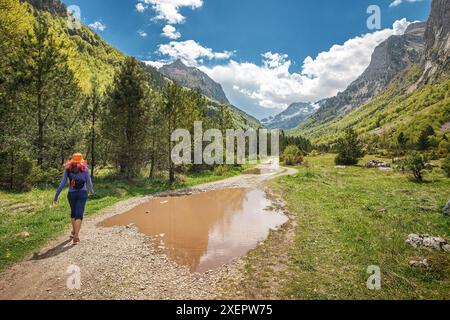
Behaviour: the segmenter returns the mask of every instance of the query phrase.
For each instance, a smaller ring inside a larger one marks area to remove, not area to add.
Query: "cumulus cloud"
[[[167,44],[159,45],[158,50],[158,54],[168,57],[168,59],[172,61],[177,59],[181,59],[185,64],[192,66],[196,66],[203,63],[205,59],[210,60],[218,60],[229,59],[234,53],[229,51],[219,52],[214,52],[211,48],[207,48],[202,46],[194,40],[190,40],[180,42],[174,41]]]
[[[170,39],[175,40],[180,38],[181,36],[181,35],[177,30],[176,28],[170,25],[166,25],[163,29],[163,33],[161,35]]]
[[[138,11],[143,12],[146,8],[150,6],[157,14],[155,19],[160,20],[164,20],[171,24],[176,24],[185,22],[185,18],[180,12],[181,7],[189,7],[192,9],[196,9],[202,7],[203,3],[203,0],[140,0],[136,7]]]
[[[89,24],[89,27],[94,30],[97,31],[104,31],[107,27],[106,25],[99,21],[95,21],[94,23]]]
[[[142,37],[147,37],[148,34],[144,31],[140,30],[138,30],[137,33]]]
[[[390,7],[395,7],[400,5],[401,4],[406,2],[411,3],[425,1],[423,0],[394,0],[390,5]]]
[[[259,66],[253,63],[230,61],[226,64],[209,67],[204,66],[199,67],[216,81],[222,84],[229,98],[235,104],[255,111],[258,106],[266,108],[286,109],[292,102],[315,102],[324,98],[336,95],[339,91],[343,91],[352,82],[366,69],[370,62],[374,48],[393,34],[402,34],[410,23],[403,19],[395,22],[392,28],[378,31],[353,38],[342,44],[332,46],[329,50],[318,54],[315,58],[307,57],[304,61],[301,68],[298,72],[290,72],[292,62],[286,54],[267,52],[262,55],[262,62]]]
[[[162,67],[170,61],[142,61],[146,64],[154,67],[157,69],[161,68]]]

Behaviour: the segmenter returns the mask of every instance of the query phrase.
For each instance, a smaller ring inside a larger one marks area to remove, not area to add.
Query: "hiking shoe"
[[[73,240],[73,245],[76,245],[80,243],[80,238],[78,237],[74,237]]]

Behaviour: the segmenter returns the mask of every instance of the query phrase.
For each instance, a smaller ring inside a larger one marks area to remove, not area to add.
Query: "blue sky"
[[[402,33],[410,21],[426,21],[432,0],[323,0],[319,1],[305,0],[63,0],[66,5],[78,5],[81,10],[81,21],[95,29],[110,44],[127,54],[156,65],[180,58],[187,64],[199,67],[222,85],[230,100],[240,108],[260,118],[279,112],[293,102],[304,101],[313,102],[332,95],[343,89],[367,67],[374,47],[390,35]],[[378,5],[381,10],[381,30],[369,30],[366,22],[369,15],[366,11],[369,5]]]

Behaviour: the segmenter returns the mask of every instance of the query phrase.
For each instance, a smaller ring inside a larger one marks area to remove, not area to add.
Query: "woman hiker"
[[[83,158],[83,154],[77,153],[72,156],[72,159],[65,164],[65,171],[61,182],[54,198],[54,205],[56,205],[60,194],[63,188],[65,187],[67,180],[69,180],[69,188],[68,199],[71,209],[71,215],[72,229],[71,236],[74,245],[79,244],[80,242],[79,234],[84,216],[84,211],[88,196],[86,185],[87,184],[92,195],[94,192],[93,187],[88,168],[87,163]]]

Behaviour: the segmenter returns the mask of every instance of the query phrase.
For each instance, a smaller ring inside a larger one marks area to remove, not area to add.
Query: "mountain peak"
[[[270,129],[281,129],[285,130],[292,129],[296,127],[314,113],[319,108],[316,104],[301,102],[296,103],[292,103],[286,110],[275,116],[270,117],[261,121],[263,125]]]
[[[187,68],[187,66],[183,63],[181,59],[177,59],[172,63],[168,65],[172,67],[183,68]]]
[[[176,61],[170,64],[166,65],[159,69],[160,72],[180,85],[192,89],[198,90],[207,97],[225,104],[230,105],[225,93],[221,85],[213,80],[206,74],[197,68],[186,66],[179,58]]]

